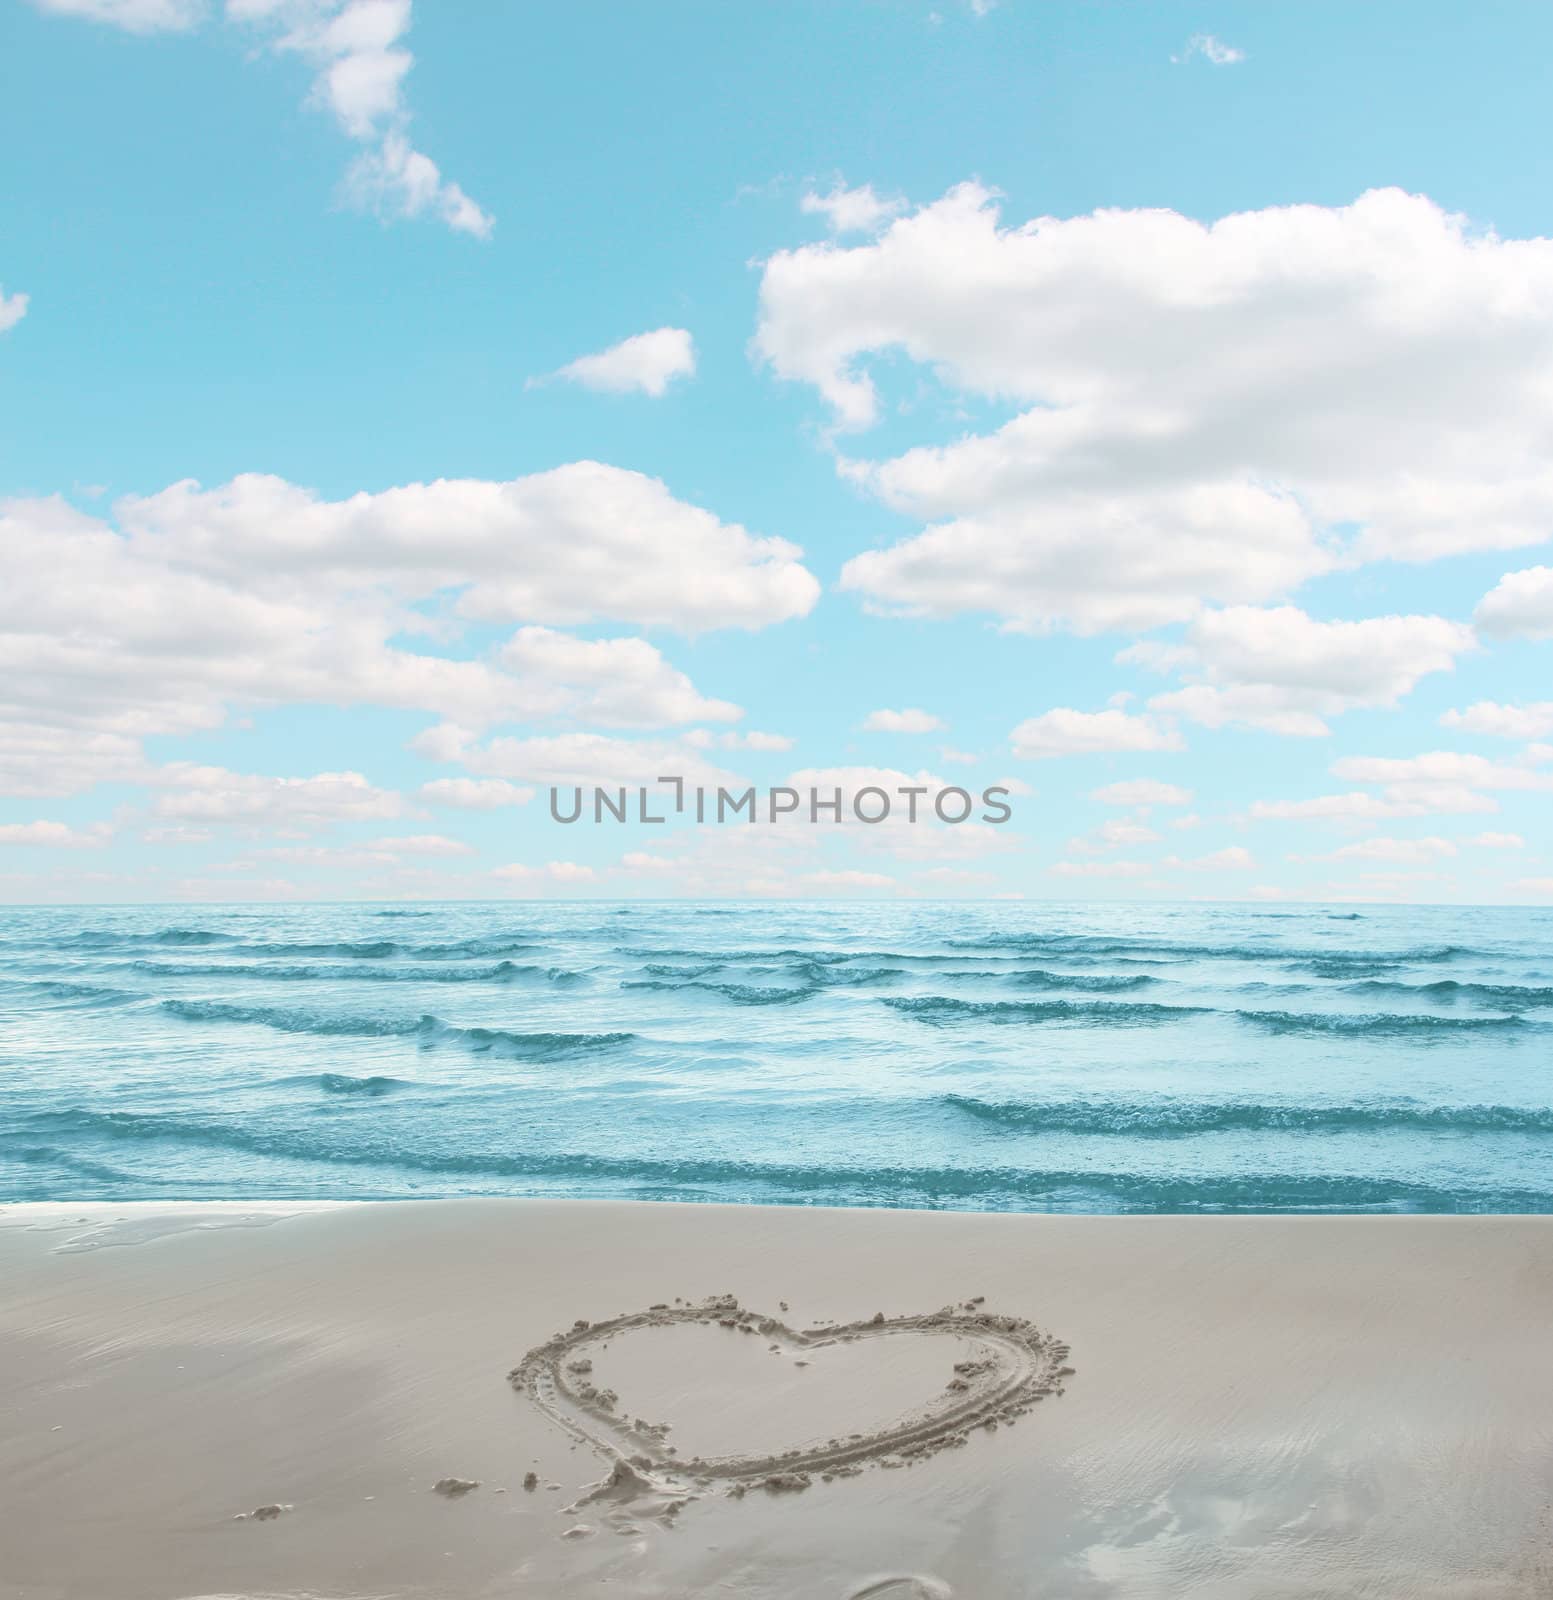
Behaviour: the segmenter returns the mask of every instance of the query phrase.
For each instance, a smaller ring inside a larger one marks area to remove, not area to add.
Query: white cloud
[[[431,834],[379,838],[368,843],[363,848],[396,856],[406,855],[426,857],[449,857],[473,854],[475,849],[466,842],[442,835]]]
[[[0,845],[31,846],[43,846],[57,848],[99,848],[107,844],[111,836],[111,829],[101,826],[80,830],[56,821],[39,820],[24,824],[0,824]]]
[[[15,292],[8,296],[4,293],[3,285],[0,285],[0,333],[7,331],[21,321],[26,314],[31,298],[25,293]]]
[[[864,731],[871,731],[902,734],[923,734],[945,730],[946,725],[936,716],[918,708],[908,708],[900,710],[882,709],[869,712],[863,724]]]
[[[1342,822],[1372,822],[1399,818],[1497,811],[1493,791],[1553,790],[1553,773],[1537,773],[1531,766],[1496,763],[1480,756],[1450,752],[1433,752],[1409,758],[1343,757],[1332,764],[1331,772],[1344,781],[1380,786],[1380,795],[1357,791],[1292,801],[1257,801],[1248,810],[1252,820],[1330,820]]]
[[[1290,735],[1317,736],[1330,732],[1325,718],[1358,707],[1393,707],[1426,674],[1453,669],[1455,656],[1475,647],[1475,636],[1467,626],[1434,616],[1386,616],[1355,621],[1320,622],[1293,606],[1268,609],[1237,607],[1204,613],[1190,624],[1179,646],[1145,640],[1121,652],[1117,660],[1182,674],[1190,686],[1151,698],[1151,709],[1183,715],[1213,728],[1236,723]]]
[[[1498,637],[1553,638],[1553,567],[1538,566],[1507,574],[1480,602],[1474,614],[1474,620],[1485,633]]]
[[[693,729],[682,736],[686,744],[696,749],[741,749],[764,753],[782,753],[791,750],[796,742],[792,737],[758,730],[740,731],[727,731],[714,735],[709,730]]]
[[[895,198],[887,199],[876,194],[871,185],[867,184],[849,189],[839,182],[824,196],[812,191],[804,194],[800,202],[801,211],[808,214],[824,214],[832,233],[874,233],[881,225],[904,209],[904,201]]]
[[[429,781],[421,786],[418,797],[426,803],[465,810],[484,811],[529,804],[537,793],[533,787],[518,786],[501,779],[446,778]]]
[[[694,632],[725,626],[752,628],[809,610],[819,587],[785,541],[757,538],[673,497],[661,483],[594,462],[504,483],[444,481],[327,501],[276,478],[247,476],[208,492],[191,482],[117,503],[117,527],[55,499],[0,502],[0,785],[13,794],[69,794],[98,781],[144,781],[143,737],[219,727],[232,705],[335,704],[426,710],[473,727],[510,718],[593,717],[621,727],[736,718],[739,708],[704,696],[652,645],[637,639],[578,640],[542,624],[614,618]],[[442,653],[467,620],[533,623],[478,660]]]
[[[411,25],[411,0],[225,0],[224,20],[257,31],[271,50],[300,57],[315,72],[310,101],[329,112],[347,137],[367,147],[347,173],[346,192],[359,203],[395,219],[435,216],[452,229],[483,239],[490,235],[495,221],[457,184],[443,178],[435,162],[410,143],[402,83],[415,61],[402,42]],[[113,25],[135,33],[190,30],[205,22],[210,9],[204,0],[32,0],[42,10]]]
[[[664,327],[627,338],[602,352],[583,356],[560,368],[554,376],[597,390],[613,393],[637,392],[660,398],[674,379],[693,376],[697,366],[692,335],[685,329]]]
[[[1518,834],[1501,832],[1485,832],[1466,839],[1468,844],[1482,848],[1513,850],[1525,849],[1525,839]]]
[[[1321,796],[1303,800],[1256,801],[1247,812],[1252,820],[1326,820],[1361,823],[1437,814],[1458,814],[1498,810],[1496,801],[1457,784],[1420,792],[1403,785],[1388,789],[1382,797],[1361,791]]]
[[[1068,877],[1108,877],[1117,878],[1150,876],[1156,869],[1149,864],[1129,861],[1058,861],[1048,869],[1052,875]]]
[[[1171,56],[1172,62],[1179,64],[1189,61],[1195,57],[1200,57],[1215,66],[1237,65],[1246,59],[1244,50],[1227,44],[1210,33],[1197,33],[1190,38],[1180,54]]]
[[[203,21],[207,13],[206,0],[31,0],[37,9],[53,14],[113,25],[133,33],[145,33],[188,30]]]
[[[410,747],[429,759],[460,764],[478,774],[541,785],[562,786],[654,786],[660,776],[681,777],[688,786],[730,785],[736,781],[731,774],[708,763],[684,741],[625,739],[585,732],[525,738],[502,736],[480,744],[469,729],[443,723],[416,736]]]
[[[480,208],[457,184],[444,179],[436,162],[412,147],[404,136],[393,131],[355,160],[346,174],[345,189],[356,204],[389,220],[436,216],[453,230],[484,239],[490,237],[495,220]]]
[[[1447,839],[1436,836],[1415,838],[1373,837],[1343,846],[1325,856],[1316,859],[1335,861],[1356,860],[1403,864],[1425,864],[1457,855],[1457,846]]]
[[[1518,892],[1541,896],[1553,897],[1553,877],[1529,877],[1512,881],[1509,887]]]
[[[1354,782],[1386,785],[1390,791],[1430,793],[1455,790],[1553,790],[1553,774],[1540,774],[1523,767],[1494,762],[1477,755],[1436,751],[1408,758],[1345,757],[1333,763],[1331,770],[1336,776]]]
[[[1039,759],[1071,755],[1140,751],[1172,751],[1186,748],[1178,733],[1146,717],[1131,715],[1115,708],[1091,714],[1067,708],[1057,708],[1022,723],[1010,735],[1014,755],[1024,759]]]
[[[892,890],[899,887],[898,880],[884,874],[855,869],[823,869],[801,876],[798,881],[804,885],[818,889],[844,892],[859,890]]]
[[[1191,871],[1230,871],[1253,870],[1256,864],[1251,852],[1242,846],[1229,846],[1206,855],[1184,860],[1174,856],[1166,858],[1162,865],[1171,869]]]
[[[292,778],[237,773],[222,768],[178,761],[158,769],[157,780],[164,790],[153,807],[159,817],[206,824],[228,824],[285,830],[307,830],[336,823],[399,817],[404,806],[400,795],[373,786],[361,773],[347,771]]]
[[[571,885],[594,882],[598,875],[592,867],[562,860],[549,862],[538,866],[516,863],[494,869],[493,877],[505,882],[523,885]]]
[[[1072,839],[1068,843],[1069,852],[1077,854],[1091,853],[1159,841],[1160,836],[1154,829],[1139,821],[1130,819],[1110,819],[1086,835]]]
[[[1386,557],[1412,560],[1541,542],[1553,517],[1553,468],[1544,445],[1553,423],[1553,240],[1500,240],[1418,196],[1375,190],[1346,207],[1281,206],[1202,223],[1166,210],[1113,210],[1004,227],[991,191],[968,183],[851,248],[827,241],[777,253],[765,264],[756,349],[779,377],[813,385],[845,428],[870,426],[883,408],[869,360],[901,356],[936,373],[948,390],[1024,409],[996,431],[881,461],[843,461],[847,475],[925,527],[916,536],[849,561],[842,582],[875,606],[935,616],[981,610],[1014,627],[1136,628],[1189,619],[1206,606],[1268,603],[1341,563]]]
[[[638,638],[587,640],[543,627],[528,627],[517,630],[494,658],[525,694],[539,704],[549,701],[549,714],[616,727],[657,727],[701,720],[730,721],[743,716],[739,706],[703,697],[684,673],[672,667],[653,644]]]
[[[149,497],[128,497],[119,503],[119,515],[140,550],[202,573],[284,592],[316,585],[417,597],[456,587],[459,613],[479,620],[571,624],[607,618],[692,632],[721,627],[757,627],[807,613],[820,587],[799,562],[800,550],[780,538],[759,538],[673,496],[661,481],[597,462],[582,461],[510,481],[442,479],[329,501],[277,477],[249,474],[208,492],[189,479]]]
[[[1441,726],[1481,735],[1519,740],[1534,740],[1553,733],[1553,701],[1509,705],[1488,701],[1479,701],[1463,710],[1449,709],[1439,719]]]
[[[1091,791],[1089,798],[1102,804],[1131,807],[1162,805],[1173,806],[1189,804],[1193,797],[1191,790],[1175,785],[1151,779],[1134,779],[1119,781]]]

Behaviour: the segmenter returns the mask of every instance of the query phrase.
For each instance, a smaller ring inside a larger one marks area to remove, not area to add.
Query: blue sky
[[[1553,19],[1540,7],[1038,4],[1033,0],[529,8],[359,0],[0,0],[0,592],[0,895],[10,901],[714,894],[1549,901],[1552,768],[1553,244],[1545,111]],[[1001,827],[560,828],[544,803],[550,782],[632,781],[653,770],[734,783],[1014,783],[1014,820]]]

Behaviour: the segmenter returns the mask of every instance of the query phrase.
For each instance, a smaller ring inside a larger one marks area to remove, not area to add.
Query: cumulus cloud
[[[370,842],[365,848],[384,852],[395,856],[450,857],[474,854],[474,848],[466,842],[443,835],[416,835],[383,837]]]
[[[1149,705],[1155,710],[1179,714],[1212,727],[1241,724],[1290,735],[1317,736],[1330,732],[1326,718],[1357,707],[1393,707],[1428,673],[1452,670],[1456,656],[1476,646],[1471,628],[1434,616],[1387,616],[1356,621],[1320,622],[1293,606],[1270,609],[1239,607],[1205,613],[1189,624],[1183,641],[1175,646],[1146,640],[1123,651],[1118,658],[1160,671],[1175,671],[1190,681],[1188,687],[1153,697]]]
[[[1089,798],[1102,804],[1129,807],[1144,807],[1156,805],[1176,806],[1189,804],[1194,796],[1190,789],[1152,779],[1133,779],[1119,781],[1091,791]]]
[[[1065,860],[1052,864],[1048,870],[1052,875],[1069,877],[1133,878],[1150,876],[1155,870],[1150,864],[1131,861],[1074,861]]]
[[[1407,758],[1344,757],[1333,763],[1332,772],[1340,778],[1362,783],[1381,784],[1392,790],[1414,790],[1426,793],[1455,789],[1478,790],[1553,790],[1553,773],[1538,773],[1528,768],[1490,760],[1477,755],[1438,751]]]
[[[1253,802],[1247,814],[1254,820],[1314,820],[1361,823],[1435,814],[1457,814],[1497,810],[1497,803],[1488,797],[1457,785],[1420,793],[1400,785],[1379,796],[1361,790],[1296,800],[1268,800]]]
[[[441,724],[416,736],[410,747],[431,760],[460,764],[476,774],[539,785],[656,787],[659,777],[680,777],[685,784],[713,787],[736,782],[733,775],[707,762],[694,747],[682,741],[658,739],[626,739],[588,732],[569,732],[552,736],[500,736],[481,743],[471,730],[452,724]]]
[[[1173,856],[1165,858],[1163,866],[1176,870],[1213,872],[1251,870],[1256,864],[1251,852],[1242,846],[1230,846],[1196,858],[1184,859]]]
[[[1466,843],[1482,848],[1512,850],[1520,850],[1525,848],[1525,839],[1516,833],[1498,832],[1484,832],[1469,838]]]
[[[639,638],[587,640],[547,628],[529,627],[519,629],[496,653],[496,662],[520,685],[529,685],[535,698],[548,697],[552,714],[615,727],[659,727],[701,720],[731,721],[743,716],[738,705],[701,696],[687,675],[671,666],[656,647]]]
[[[25,293],[15,292],[7,296],[0,284],[0,334],[15,326],[26,314],[31,298]]]
[[[897,198],[885,198],[878,195],[869,183],[850,189],[838,182],[828,193],[806,192],[799,203],[803,213],[824,215],[832,234],[873,233],[884,223],[904,209],[904,201]]]
[[[1021,723],[1010,735],[1013,753],[1021,759],[1043,759],[1061,756],[1124,752],[1174,751],[1186,748],[1177,731],[1148,717],[1130,714],[1115,708],[1091,714],[1067,708],[1057,708]]]
[[[116,524],[78,512],[60,499],[0,502],[0,780],[11,793],[68,794],[97,781],[145,781],[140,741],[148,735],[193,733],[221,725],[230,705],[337,704],[425,710],[474,728],[506,718],[595,718],[611,726],[648,726],[736,719],[740,708],[703,695],[656,647],[636,638],[579,639],[551,626],[606,618],[696,632],[725,625],[752,628],[807,611],[819,588],[790,544],[758,537],[674,498],[660,482],[593,462],[509,482],[445,481],[328,501],[276,478],[248,476],[207,492],[191,481],[117,503]],[[466,621],[531,623],[473,660],[444,653]]]
[[[1509,705],[1488,701],[1480,701],[1462,710],[1450,709],[1439,718],[1441,726],[1475,734],[1517,740],[1534,740],[1553,734],[1553,701]]]
[[[403,812],[403,800],[397,793],[373,786],[363,774],[350,771],[322,773],[306,777],[280,777],[238,773],[219,767],[180,762],[160,767],[155,779],[163,789],[153,807],[158,816],[183,822],[238,825],[257,828],[308,830],[337,823],[394,818]]]
[[[347,174],[346,191],[354,200],[392,218],[436,217],[454,230],[484,239],[490,235],[495,221],[456,183],[444,178],[433,160],[411,144],[403,83],[415,60],[403,43],[411,24],[411,0],[227,0],[222,12],[227,23],[247,27],[272,51],[300,57],[314,73],[310,101],[332,115],[344,135],[366,147]],[[32,0],[41,10],[116,26],[133,33],[190,30],[205,22],[211,9],[203,0]]]
[[[1496,637],[1553,638],[1553,567],[1537,566],[1508,574],[1480,602],[1474,614],[1475,623],[1486,633]]]
[[[1087,834],[1070,840],[1067,848],[1071,854],[1101,853],[1108,850],[1155,842],[1161,837],[1154,829],[1140,821],[1128,819],[1111,819]]]
[[[692,336],[686,329],[663,327],[630,337],[605,350],[579,358],[560,368],[554,376],[589,388],[612,393],[637,392],[660,398],[675,379],[692,376],[697,368]]]
[[[1229,215],[1207,225],[1166,210],[1113,210],[1005,227],[992,191],[966,183],[850,248],[829,242],[778,252],[764,266],[756,350],[779,377],[814,386],[844,429],[868,428],[883,409],[872,360],[900,356],[932,370],[951,391],[1021,409],[997,430],[879,461],[843,460],[843,471],[890,506],[926,525],[916,535],[848,562],[841,581],[875,607],[932,615],[985,611],[1015,628],[1134,629],[1190,618],[1206,606],[1264,604],[1340,564],[1386,557],[1410,560],[1540,543],[1553,515],[1553,470],[1544,444],[1553,425],[1553,241],[1499,239],[1417,195],[1374,190],[1345,207],[1293,206]]]
[[[572,886],[594,882],[598,875],[592,867],[564,860],[558,860],[538,865],[516,863],[497,868],[492,875],[498,880],[522,886]]]
[[[1354,842],[1316,859],[1341,862],[1349,860],[1374,861],[1398,864],[1425,864],[1457,855],[1457,846],[1449,840],[1438,836],[1402,838],[1380,836]]]
[[[881,709],[870,712],[864,720],[863,727],[865,731],[907,734],[923,734],[944,730],[947,726],[936,716],[918,708],[906,708],[901,710]]]
[[[0,845],[35,846],[76,849],[85,848],[100,848],[108,843],[112,835],[112,829],[101,825],[83,830],[56,821],[39,820],[23,824],[0,824]]]
[[[487,811],[529,804],[537,792],[533,787],[515,785],[503,779],[446,778],[429,781],[421,786],[418,798],[429,804],[471,811]]]
[[[1360,790],[1293,801],[1257,801],[1248,810],[1252,820],[1331,820],[1345,822],[1371,822],[1401,818],[1497,811],[1496,791],[1553,791],[1553,773],[1538,773],[1531,764],[1513,765],[1457,752],[1432,752],[1408,758],[1343,757],[1332,764],[1331,773],[1346,781],[1380,787],[1379,795]]]
[[[782,539],[757,537],[673,496],[660,480],[597,462],[583,461],[512,480],[444,479],[330,501],[277,477],[247,473],[211,491],[188,479],[150,497],[128,497],[119,503],[119,518],[142,550],[206,575],[286,590],[319,584],[364,591],[381,588],[410,597],[457,589],[457,612],[479,620],[572,624],[610,618],[693,633],[720,627],[757,627],[807,613],[818,596],[819,584],[799,563],[801,551]]]
[[[736,750],[748,750],[760,753],[782,753],[791,750],[796,742],[792,737],[758,730],[739,731],[735,730],[714,734],[707,730],[693,728],[682,736],[686,743],[696,749],[718,748]]]
[[[857,891],[895,890],[899,887],[899,881],[888,875],[857,869],[821,869],[814,872],[802,875],[797,881],[808,887],[842,894]]]

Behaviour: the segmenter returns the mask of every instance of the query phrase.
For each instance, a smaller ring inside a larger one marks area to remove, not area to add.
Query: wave
[[[1515,1015],[1500,1017],[1462,1017],[1417,1013],[1376,1013],[1358,1014],[1239,1010],[1231,1013],[1235,1018],[1274,1034],[1372,1038],[1401,1037],[1421,1040],[1458,1034],[1515,1032],[1534,1025]]]
[[[1105,974],[1078,974],[1055,972],[1039,969],[1029,969],[1007,975],[1005,981],[1014,987],[1040,989],[1069,989],[1081,992],[1108,993],[1132,992],[1157,985],[1161,980],[1142,974],[1121,975]]]
[[[808,1204],[822,1197],[826,1203],[944,1209],[1051,1211],[1219,1212],[1388,1211],[1433,1212],[1531,1212],[1547,1210],[1553,1197],[1545,1187],[1501,1185],[1470,1189],[1362,1174],[1315,1175],[1281,1172],[1193,1177],[1080,1170],[996,1167],[775,1163],[708,1158],[614,1157],[551,1150],[493,1151],[405,1149],[385,1139],[343,1147],[317,1132],[258,1131],[251,1125],[188,1122],[167,1115],[79,1109],[34,1113],[19,1136],[0,1135],[0,1145],[44,1138],[86,1139],[112,1145],[169,1143],[343,1170],[381,1169],[390,1175],[382,1193],[424,1192],[428,1184],[460,1180],[462,1192],[604,1192],[648,1199],[709,1199]],[[360,1195],[360,1184],[332,1189],[326,1176],[312,1186],[317,1198]],[[158,1180],[151,1187],[187,1188],[187,1182]]]
[[[196,947],[234,943],[234,935],[207,930],[174,927],[148,933],[128,932],[117,930],[84,930],[55,943],[54,947],[62,949],[104,949],[149,946]]]
[[[411,1086],[410,1081],[386,1075],[356,1076],[332,1072],[285,1080],[294,1084],[304,1084],[315,1087],[328,1094],[377,1098]]]
[[[1052,1132],[1158,1138],[1233,1131],[1328,1132],[1398,1130],[1412,1131],[1553,1133],[1553,1108],[1492,1105],[1430,1105],[1413,1100],[1321,1104],[1163,1100],[1128,1102],[1092,1100],[1041,1102],[997,1102],[949,1093],[939,1103],[994,1127],[1013,1132]]]
[[[1313,957],[1280,963],[1286,971],[1320,978],[1350,980],[1374,978],[1382,978],[1396,971],[1399,962],[1354,952]]]
[[[734,1003],[744,1005],[766,1005],[791,1004],[809,999],[819,991],[816,986],[800,988],[784,988],[752,985],[708,983],[700,980],[678,981],[651,979],[647,980],[622,980],[620,986],[624,990],[653,991],[679,993],[687,990],[715,994]]]
[[[1446,1001],[1466,1000],[1511,1009],[1553,1007],[1553,987],[1442,980],[1420,985],[1389,981],[1368,980],[1345,985],[1345,992],[1357,994],[1381,994]]]
[[[312,942],[271,941],[233,942],[233,954],[288,958],[333,958],[354,961],[387,961],[404,958],[438,961],[485,959],[491,960],[539,950],[544,947],[532,939],[503,936],[474,938],[448,943],[413,944],[391,939]]]
[[[6,980],[7,985],[24,989],[47,998],[67,1002],[78,1002],[84,1005],[108,1007],[128,1004],[147,998],[143,994],[112,987],[57,980]]]
[[[1110,1002],[1054,1000],[1037,1002],[969,1001],[930,996],[907,998],[885,997],[880,1003],[930,1024],[939,1025],[965,1021],[985,1021],[995,1023],[1038,1023],[1076,1021],[1097,1022],[1112,1026],[1149,1026],[1207,1014],[1210,1008],[1142,1002]]]
[[[414,967],[406,965],[340,965],[326,966],[264,963],[192,963],[160,962],[141,959],[129,963],[131,970],[154,976],[239,978],[302,982],[319,981],[425,983],[502,983],[534,978],[560,985],[587,982],[587,975],[573,970],[507,961],[476,968],[448,965]]]
[[[1147,938],[1123,939],[1103,935],[1001,933],[947,940],[948,947],[961,950],[1010,950],[1023,953],[1048,955],[1069,952],[1102,956],[1144,957],[1157,956],[1178,958],[1259,961],[1271,959],[1398,964],[1444,962],[1482,953],[1469,947],[1452,944],[1413,947],[1388,951],[1344,952],[1285,948],[1270,940],[1267,944],[1180,942]]]
[[[428,1014],[417,1019],[345,1016],[274,1007],[250,1007],[210,1001],[162,1000],[158,1009],[190,1022],[230,1022],[263,1026],[279,1031],[319,1036],[414,1038],[426,1047],[447,1043],[458,1044],[473,1051],[509,1054],[531,1060],[548,1060],[613,1048],[637,1037],[629,1032],[601,1033],[525,1032],[489,1028],[455,1026]]]

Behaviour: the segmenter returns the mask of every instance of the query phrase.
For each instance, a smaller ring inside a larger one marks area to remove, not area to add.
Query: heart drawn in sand
[[[978,1299],[927,1313],[795,1329],[777,1317],[742,1307],[732,1295],[663,1305],[593,1323],[581,1320],[528,1353],[508,1378],[558,1425],[611,1462],[610,1475],[570,1510],[595,1501],[613,1502],[623,1513],[672,1517],[686,1501],[716,1488],[738,1497],[754,1486],[777,1492],[806,1489],[814,1480],[856,1475],[871,1465],[899,1467],[967,1442],[973,1430],[1009,1424],[1047,1396],[1062,1393],[1069,1347],[1025,1319],[985,1311]],[[645,1331],[688,1327],[719,1330],[727,1337],[756,1336],[763,1347],[803,1367],[828,1349],[871,1341],[927,1340],[943,1346],[942,1385],[886,1424],[844,1436],[793,1438],[784,1447],[686,1455],[667,1441],[670,1425],[632,1415],[623,1397],[601,1384],[594,1360]]]

